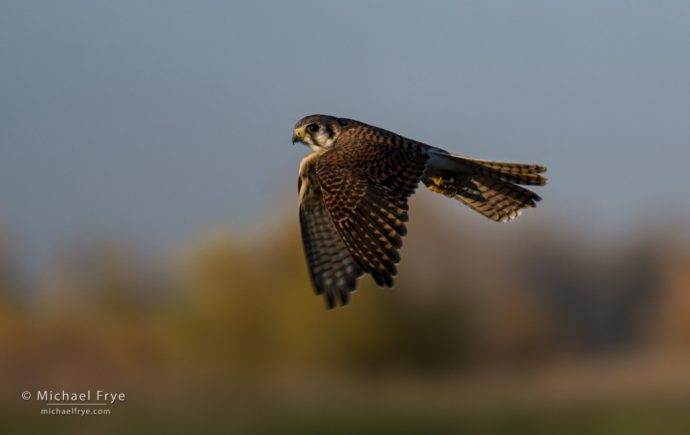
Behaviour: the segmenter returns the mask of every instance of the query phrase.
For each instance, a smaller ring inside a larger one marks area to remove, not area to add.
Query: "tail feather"
[[[522,209],[534,207],[541,199],[537,194],[517,185],[544,185],[547,179],[540,174],[547,170],[544,166],[532,164],[509,163],[481,160],[450,154],[440,150],[432,150],[422,182],[431,190],[461,201],[483,215],[495,221],[509,221],[520,215]]]
[[[448,156],[455,161],[457,166],[461,170],[465,167],[469,168],[480,174],[485,175],[491,178],[499,178],[505,181],[518,184],[529,185],[542,185],[546,184],[546,177],[540,174],[546,171],[546,167],[534,164],[512,163],[473,159],[455,155]]]

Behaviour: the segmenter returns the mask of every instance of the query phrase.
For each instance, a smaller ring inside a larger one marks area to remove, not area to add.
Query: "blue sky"
[[[5,1],[0,3],[0,225],[10,231],[16,245],[30,252],[48,251],[63,242],[91,233],[114,232],[146,244],[158,244],[210,225],[251,226],[263,214],[280,212],[296,201],[296,171],[307,149],[290,146],[291,126],[303,115],[320,112],[359,119],[456,152],[488,159],[544,163],[549,166],[550,185],[542,190],[544,213],[565,213],[611,228],[641,215],[660,213],[681,215],[690,209],[690,1],[589,1],[325,2],[117,1]]]

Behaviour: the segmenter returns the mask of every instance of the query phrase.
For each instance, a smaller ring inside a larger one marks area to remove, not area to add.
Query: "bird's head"
[[[323,152],[330,148],[338,137],[344,124],[339,118],[326,115],[311,115],[303,118],[296,123],[293,130],[292,143],[300,142],[308,146],[317,152]]]

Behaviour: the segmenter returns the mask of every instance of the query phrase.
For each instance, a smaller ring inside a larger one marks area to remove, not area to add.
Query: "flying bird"
[[[300,205],[299,214],[304,249],[312,282],[317,294],[324,294],[328,308],[348,304],[350,295],[356,288],[358,278],[368,272],[379,286],[392,287],[408,218],[408,200],[421,182],[430,190],[458,200],[492,220],[506,222],[517,217],[524,208],[534,207],[541,197],[518,185],[544,185],[546,167],[534,164],[508,163],[470,158],[452,153],[355,120],[323,115],[310,115],[298,121],[293,129],[292,143],[301,142],[313,150],[300,163],[298,186]]]

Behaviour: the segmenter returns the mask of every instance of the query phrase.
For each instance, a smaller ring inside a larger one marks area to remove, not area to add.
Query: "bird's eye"
[[[318,131],[319,129],[319,128],[318,124],[314,123],[307,125],[307,131],[311,133],[314,133]]]

